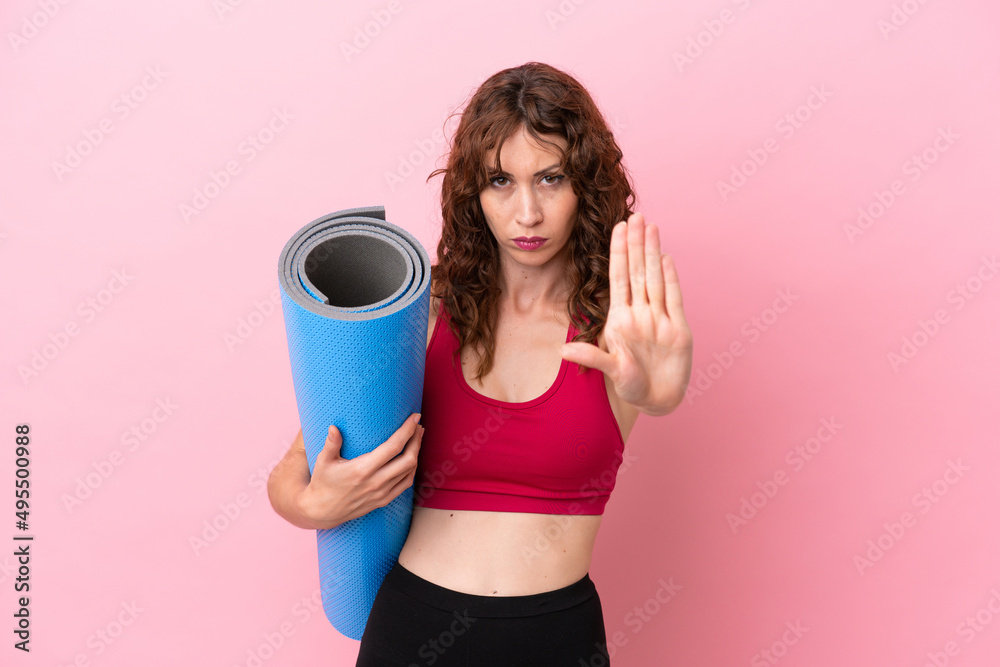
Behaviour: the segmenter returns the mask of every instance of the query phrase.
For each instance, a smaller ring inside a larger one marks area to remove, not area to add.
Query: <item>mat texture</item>
[[[330,424],[336,425],[343,437],[341,456],[349,460],[382,444],[412,413],[419,412],[422,398],[430,289],[430,260],[424,247],[404,229],[386,221],[383,206],[342,210],[315,220],[294,234],[282,250],[279,261],[279,280],[295,396],[311,472],[324,445]],[[335,628],[349,638],[360,640],[376,594],[386,573],[395,564],[409,530],[414,492],[411,486],[386,506],[328,530],[317,530],[318,559],[324,612]]]

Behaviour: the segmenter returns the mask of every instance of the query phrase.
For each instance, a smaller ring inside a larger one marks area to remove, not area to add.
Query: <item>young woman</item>
[[[407,541],[377,594],[360,647],[357,666],[609,665],[601,601],[588,573],[597,532],[629,434],[639,413],[664,416],[681,404],[691,372],[692,336],[684,317],[678,279],[670,256],[661,254],[658,230],[632,211],[634,196],[618,145],[590,95],[574,78],[548,65],[531,63],[497,72],[482,84],[463,111],[445,170],[442,185],[443,230],[434,265],[422,413],[411,417],[379,448],[350,460],[339,458],[340,434],[334,426],[310,477],[301,432],[268,481],[273,508],[294,525],[314,529],[329,528],[385,505],[413,484],[415,505]]]

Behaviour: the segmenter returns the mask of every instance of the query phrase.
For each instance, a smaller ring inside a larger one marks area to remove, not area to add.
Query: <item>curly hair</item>
[[[443,227],[437,250],[437,263],[432,266],[432,295],[443,300],[462,350],[467,345],[485,350],[477,369],[476,379],[480,379],[492,369],[501,287],[501,262],[497,242],[487,226],[479,195],[500,168],[500,150],[504,142],[524,126],[529,134],[541,143],[548,143],[539,135],[558,135],[566,140],[566,151],[556,149],[561,155],[561,167],[578,199],[577,219],[569,243],[568,280],[573,287],[566,307],[570,318],[579,333],[572,340],[595,343],[606,321],[609,304],[609,246],[613,226],[633,213],[635,198],[631,178],[622,163],[623,155],[597,105],[584,87],[570,75],[543,63],[531,62],[498,72],[487,79],[471,97],[462,114],[451,143],[446,168],[434,170],[427,179],[443,173],[441,196]],[[486,165],[487,154],[495,150],[496,166]]]

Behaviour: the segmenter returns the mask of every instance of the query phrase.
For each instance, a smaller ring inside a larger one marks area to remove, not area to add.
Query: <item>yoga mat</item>
[[[407,231],[385,220],[384,206],[343,210],[315,220],[296,232],[282,250],[279,261],[279,282],[294,389],[310,471],[324,445],[330,424],[336,425],[343,437],[341,457],[349,459],[377,448],[412,414],[421,410],[430,289],[430,260],[423,246]],[[337,630],[349,638],[360,640],[376,594],[388,570],[395,564],[409,530],[414,493],[411,486],[384,507],[328,530],[317,530],[317,546],[323,606],[326,616]]]

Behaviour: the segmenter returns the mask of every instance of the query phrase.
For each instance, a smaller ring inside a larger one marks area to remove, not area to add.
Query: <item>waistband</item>
[[[383,583],[425,604],[446,612],[460,612],[477,618],[512,618],[538,615],[567,609],[587,601],[596,594],[596,588],[588,573],[579,580],[565,587],[536,594],[517,596],[481,596],[457,591],[440,586],[423,578],[408,570],[397,561],[387,574]]]

